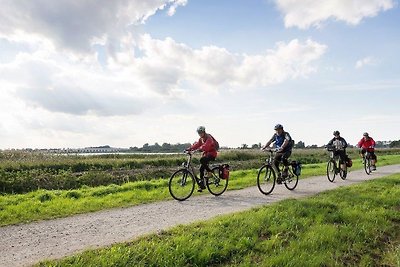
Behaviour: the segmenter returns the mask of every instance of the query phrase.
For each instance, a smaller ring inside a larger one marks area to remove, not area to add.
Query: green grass
[[[107,248],[87,251],[58,261],[46,261],[37,266],[400,266],[400,174],[390,176],[349,187],[344,187],[302,200],[287,200],[271,205],[244,212],[223,216],[207,221],[184,226],[180,225],[170,230],[140,238],[128,243],[118,244]]]
[[[168,190],[168,179],[144,181],[128,183],[121,185],[116,185],[112,184],[107,186],[91,187],[84,186],[80,189],[72,190],[39,190],[25,194],[14,194],[0,195],[0,226],[22,223],[26,223],[39,220],[65,217],[76,214],[97,211],[104,209],[129,206],[170,199],[172,199]],[[241,170],[232,172],[228,187],[228,190],[235,190],[256,185],[257,170]],[[303,165],[302,178],[319,175],[325,175],[326,163],[314,164]],[[400,163],[400,155],[389,155],[380,157],[380,166]],[[354,160],[354,169],[361,169],[361,160]],[[202,193],[195,192],[194,195],[203,194],[209,194],[205,191]]]

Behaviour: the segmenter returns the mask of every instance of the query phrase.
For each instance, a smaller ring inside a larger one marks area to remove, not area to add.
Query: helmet
[[[340,135],[340,132],[336,130],[333,132],[333,135]]]
[[[205,133],[205,127],[203,126],[199,126],[197,129],[197,133],[201,134],[199,133]]]
[[[281,129],[283,129],[283,126],[281,124],[277,124],[276,126],[275,124],[274,130]]]
[[[368,137],[369,137],[369,135],[366,131],[365,133],[364,131],[363,136]]]

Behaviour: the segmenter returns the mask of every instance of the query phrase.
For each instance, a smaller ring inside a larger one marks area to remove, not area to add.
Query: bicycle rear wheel
[[[365,158],[364,161],[364,169],[367,175],[370,175],[372,171],[371,169],[371,165],[370,158]]]
[[[275,186],[276,179],[276,175],[274,170],[273,169],[270,165],[263,165],[260,169],[258,173],[257,180],[257,185],[261,193],[265,194],[266,195],[270,194],[273,190]]]
[[[181,201],[185,200],[190,197],[193,193],[195,185],[195,180],[193,174],[186,169],[181,169],[172,174],[172,175],[169,181],[169,191],[172,197],[177,200]]]
[[[327,166],[327,177],[330,182],[334,182],[336,174],[336,166],[335,161],[331,159],[331,160],[328,161]]]
[[[219,166],[212,168],[211,173],[212,171],[212,176],[207,178],[206,179],[206,184],[208,191],[212,194],[216,196],[218,196],[225,192],[227,188],[228,184],[228,179],[223,179],[219,177]]]
[[[292,177],[289,177],[285,178],[284,183],[285,187],[289,190],[294,190],[296,187],[298,183],[298,176],[293,174],[290,170],[289,172],[290,172]]]

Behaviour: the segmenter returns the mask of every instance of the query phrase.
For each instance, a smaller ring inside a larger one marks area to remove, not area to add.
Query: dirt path
[[[348,179],[344,181],[339,178],[335,183],[330,183],[325,176],[321,176],[300,180],[297,188],[293,191],[289,191],[283,186],[276,186],[273,193],[268,196],[262,195],[256,187],[247,188],[242,190],[228,191],[218,198],[208,195],[193,197],[183,202],[167,201],[125,208],[109,210],[23,225],[0,227],[0,266],[28,266],[45,259],[60,258],[86,249],[102,247],[118,242],[127,241],[142,235],[167,229],[178,224],[184,224],[196,221],[209,219],[218,215],[246,210],[258,206],[273,203],[288,198],[300,198],[316,194],[323,191],[362,182],[366,180],[374,179],[395,173],[400,173],[400,165],[392,165],[378,168],[380,169],[368,177],[362,170],[350,172]]]

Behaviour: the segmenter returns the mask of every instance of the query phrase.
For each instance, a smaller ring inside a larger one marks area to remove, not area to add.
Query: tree
[[[261,147],[261,145],[259,144],[253,144],[251,148],[254,149],[262,148]]]
[[[298,143],[294,145],[294,148],[301,148],[299,149],[304,148],[305,148],[305,143],[301,141],[298,142]]]
[[[400,140],[396,141],[392,141],[389,146],[391,148],[396,148],[400,147]]]

